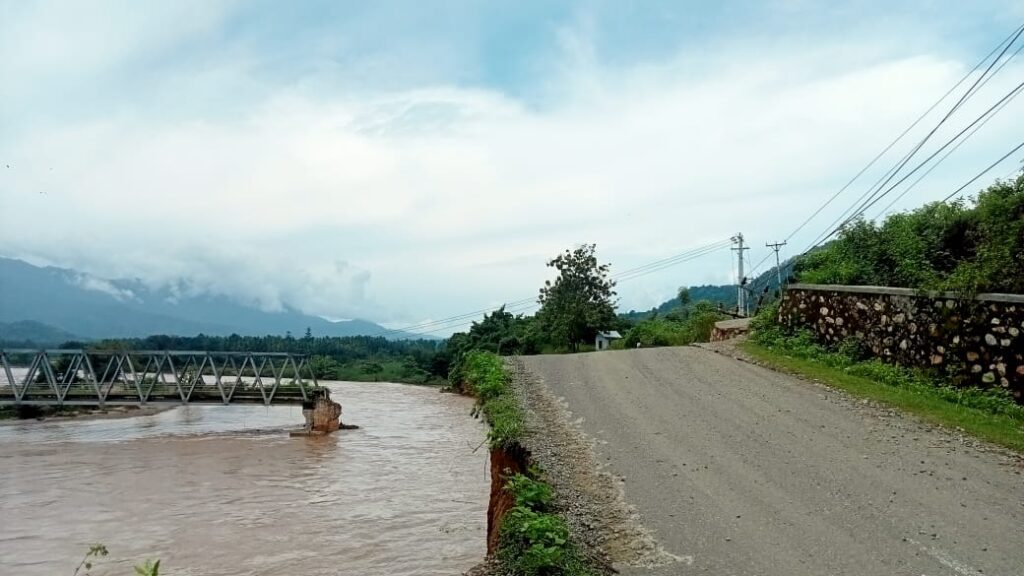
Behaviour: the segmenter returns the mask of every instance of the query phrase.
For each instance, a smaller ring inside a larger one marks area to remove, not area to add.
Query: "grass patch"
[[[878,360],[858,361],[838,352],[830,352],[815,344],[810,344],[807,336],[779,337],[766,341],[755,332],[755,338],[741,345],[743,349],[762,362],[780,370],[813,379],[863,398],[867,398],[899,409],[935,424],[960,429],[974,436],[1024,454],[1024,407],[1015,403],[1010,395],[1001,390],[982,390],[975,388],[957,388],[938,382],[919,372],[882,363]]]

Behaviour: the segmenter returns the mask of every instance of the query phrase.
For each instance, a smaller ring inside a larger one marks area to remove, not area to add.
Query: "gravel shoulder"
[[[1024,468],[1019,458],[999,451],[981,450],[963,437],[799,379],[700,348],[685,347],[529,357],[511,360],[535,432],[528,445],[570,503],[570,521],[625,574],[844,575],[1021,575],[1024,564]]]
[[[596,564],[613,570],[625,566],[655,567],[673,564],[680,560],[661,549],[650,534],[640,523],[636,511],[625,502],[621,478],[605,470],[605,466],[598,460],[594,444],[571,419],[565,404],[523,367],[523,358],[511,358],[506,361],[513,378],[512,385],[523,406],[526,432],[520,442],[530,453],[531,460],[543,470],[545,478],[555,490],[556,502],[577,541]]]

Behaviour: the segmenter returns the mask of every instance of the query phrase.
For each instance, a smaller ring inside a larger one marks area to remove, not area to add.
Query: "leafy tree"
[[[578,351],[580,343],[594,338],[598,331],[607,329],[616,323],[614,281],[609,278],[609,264],[599,264],[595,255],[596,245],[586,244],[574,250],[567,250],[546,264],[558,270],[559,275],[553,282],[548,280],[540,290],[539,301],[542,307],[537,315],[545,331],[553,342],[562,342],[574,351]]]

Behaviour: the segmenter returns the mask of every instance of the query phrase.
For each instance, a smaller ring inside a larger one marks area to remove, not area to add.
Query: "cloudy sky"
[[[96,276],[138,278],[153,285],[183,283],[198,291],[228,294],[271,310],[286,305],[330,318],[362,317],[399,327],[532,296],[549,273],[544,260],[579,243],[597,242],[600,257],[620,271],[744,232],[755,263],[765,256],[764,242],[784,238],[1023,20],[1024,4],[1016,0],[823,3],[795,0],[768,2],[470,2],[82,1],[0,1],[0,255],[77,269]],[[943,197],[1018,143],[1024,102],[1013,102],[897,204],[898,209]],[[679,285],[730,282],[733,256],[726,250],[619,285],[622,309],[649,307],[671,296]],[[939,144],[1024,78],[1024,64],[1012,60],[934,140]],[[790,254],[805,247],[911,144],[908,140],[789,242]],[[931,127],[950,99],[912,135]],[[1016,162],[1009,160],[990,175],[1005,176]]]

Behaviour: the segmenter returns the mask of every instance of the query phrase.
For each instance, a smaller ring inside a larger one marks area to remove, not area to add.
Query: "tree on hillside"
[[[680,287],[677,295],[680,306],[685,308],[689,305],[691,301],[691,297],[689,288],[685,287]]]
[[[539,301],[541,305],[538,317],[545,331],[554,342],[563,342],[574,351],[578,351],[580,342],[592,340],[598,331],[610,328],[616,323],[614,281],[609,278],[609,264],[599,264],[595,255],[596,245],[588,244],[571,251],[567,250],[546,264],[557,269],[560,275],[553,281],[547,281],[540,290]]]

